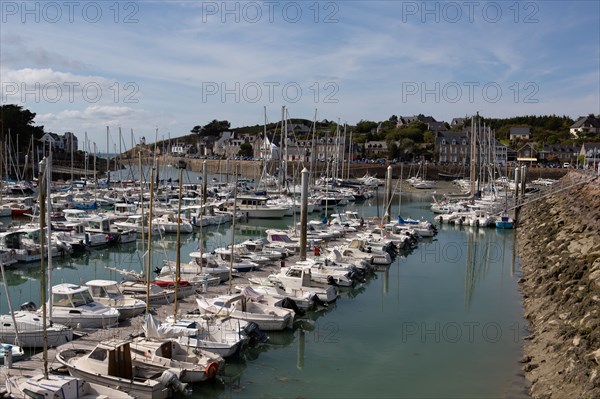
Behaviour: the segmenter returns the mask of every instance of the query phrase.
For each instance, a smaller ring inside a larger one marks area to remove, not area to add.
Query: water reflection
[[[436,238],[421,241],[418,248],[398,256],[395,262],[378,272],[364,283],[343,291],[337,302],[318,312],[311,312],[294,324],[294,330],[281,333],[271,333],[272,343],[248,348],[239,357],[227,361],[218,382],[194,385],[194,398],[253,397],[370,397],[377,394],[383,397],[499,397],[514,380],[515,370],[519,370],[520,342],[512,334],[511,326],[522,321],[519,295],[514,276],[519,273],[513,232],[444,226]],[[104,266],[141,271],[143,263],[141,239],[137,243],[101,250],[93,250],[72,258],[54,259],[54,282],[86,280],[93,278],[121,279]],[[39,298],[39,263],[6,271],[14,304]],[[196,251],[199,245],[210,251],[216,247],[231,244],[231,226],[212,226],[182,237],[182,262],[189,262],[189,252]],[[496,322],[505,332],[502,341],[492,343],[479,333],[474,343],[468,340],[468,331],[463,330],[460,341],[447,342],[454,338],[445,327],[479,324],[478,333],[486,322]],[[285,220],[252,220],[236,230],[236,241],[261,235],[268,228],[287,228],[293,221],[289,218]],[[175,234],[153,239],[153,266],[168,258],[174,260]],[[403,204],[402,217],[427,218],[428,203]],[[367,217],[376,215],[376,202],[372,201],[372,207],[365,205],[349,206]],[[423,329],[407,336],[407,327]],[[361,381],[356,378],[356,364],[360,364]],[[460,251],[460,257],[447,251],[453,248]]]

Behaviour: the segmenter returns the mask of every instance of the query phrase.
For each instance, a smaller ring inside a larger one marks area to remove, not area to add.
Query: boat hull
[[[166,387],[156,381],[149,380],[143,381],[138,381],[91,372],[77,367],[77,361],[82,359],[77,357],[65,359],[62,352],[56,356],[60,363],[66,366],[71,376],[84,379],[85,381],[105,386],[118,386],[119,390],[127,392],[139,399],[165,399],[171,397],[171,391]]]

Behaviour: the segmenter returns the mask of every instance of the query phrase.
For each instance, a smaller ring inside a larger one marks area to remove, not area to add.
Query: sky
[[[233,128],[279,121],[285,105],[288,118],[325,119],[353,125],[362,120],[383,121],[394,115],[410,116],[422,113],[446,122],[478,112],[487,117],[554,114],[575,117],[600,112],[600,1],[459,1],[455,2],[417,1],[141,1],[1,1],[0,6],[0,95],[2,104],[19,104],[37,114],[35,123],[59,135],[69,130],[78,136],[80,149],[97,143],[99,153],[129,148],[143,136],[148,142],[187,135],[195,125],[204,125],[214,119],[230,121]]]

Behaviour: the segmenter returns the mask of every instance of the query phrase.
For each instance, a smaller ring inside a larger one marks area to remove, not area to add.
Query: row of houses
[[[526,143],[515,151],[496,140],[493,146],[495,153],[495,163],[502,165],[512,161],[527,161],[545,164],[550,163],[557,163],[562,164],[567,163],[574,164],[581,160],[586,164],[597,164],[600,160],[600,143],[585,143],[581,145],[552,145],[546,144],[539,146],[534,143]],[[458,132],[438,132],[436,136],[434,160],[444,163],[466,164],[470,162],[471,145],[470,134],[468,130]]]
[[[55,133],[45,133],[40,140],[46,148],[51,148],[55,151],[57,150],[70,152],[73,151],[77,151],[78,147],[78,138],[71,132],[67,132],[62,135],[59,135]]]

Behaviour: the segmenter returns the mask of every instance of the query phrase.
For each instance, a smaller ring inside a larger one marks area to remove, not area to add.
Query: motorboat
[[[142,216],[141,214],[136,214],[128,217],[125,221],[119,222],[115,222],[114,225],[119,229],[126,231],[130,230],[134,230],[141,235],[142,231],[146,234],[150,231],[148,225],[148,220],[146,215]],[[159,234],[164,233],[164,227],[157,225],[152,225],[152,234]]]
[[[197,348],[191,348],[182,345],[174,339],[161,337],[158,331],[159,322],[151,315],[147,314],[144,326],[145,337],[139,337],[133,338],[130,346],[134,365],[140,363],[146,366],[156,366],[161,367],[166,366],[172,369],[181,369],[182,373],[181,382],[196,382],[205,381],[214,378],[218,372],[224,365],[224,359],[217,354]]]
[[[187,315],[176,318],[177,320],[172,316],[168,316],[158,329],[162,337],[168,337],[177,338],[179,343],[187,347],[206,350],[217,354],[225,358],[232,356],[240,352],[246,344],[248,340],[246,329],[249,323],[238,319],[217,317],[212,315]]]
[[[140,364],[134,364],[131,351],[130,340],[109,340],[98,343],[95,348],[75,348],[63,349],[57,353],[56,359],[67,368],[70,374],[75,377],[81,378],[89,382],[105,386],[116,387],[139,399],[165,399],[171,397],[175,392],[190,393],[188,385],[180,381],[180,376],[166,366],[162,367],[145,367]]]
[[[146,282],[140,281],[128,281],[126,280],[119,283],[119,287],[122,293],[127,297],[131,297],[145,301],[148,300],[150,305],[163,305],[173,303],[175,298],[175,290],[161,287],[155,284],[146,284]]]
[[[85,328],[105,328],[114,325],[118,320],[120,316],[119,311],[106,306],[94,301],[87,286],[81,286],[69,283],[64,283],[52,286],[52,312],[51,321],[72,327]]]
[[[88,382],[80,378],[67,375],[61,375],[49,374],[47,378],[42,374],[31,376],[12,376],[6,379],[6,389],[11,398],[26,399],[52,398],[69,399],[96,399],[100,398],[121,399],[135,399],[136,397],[122,390],[98,384]]]
[[[242,295],[225,295],[213,298],[199,297],[196,298],[201,313],[213,314],[222,317],[227,316],[238,319],[256,323],[261,330],[268,331],[278,331],[293,327],[294,315],[292,310],[258,303],[250,301]]]
[[[338,295],[337,289],[331,285],[323,286],[321,285],[317,286],[312,280],[312,276],[311,269],[300,266],[290,266],[292,267],[282,268],[280,272],[269,276],[269,281],[275,281],[281,284],[285,292],[295,297],[302,297],[313,294],[317,296],[320,301],[327,303],[333,302],[337,299]]]
[[[124,296],[119,287],[119,282],[112,280],[89,280],[86,284],[94,301],[104,305],[118,310],[120,315],[119,320],[123,321],[141,314],[146,310],[146,302],[140,299]]]
[[[180,217],[179,218],[173,213],[166,213],[152,220],[153,225],[159,226],[163,228],[165,233],[177,233],[178,229],[182,233],[193,233],[193,226],[191,222],[187,220]]]

